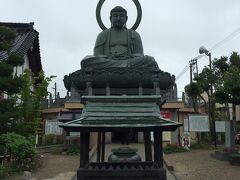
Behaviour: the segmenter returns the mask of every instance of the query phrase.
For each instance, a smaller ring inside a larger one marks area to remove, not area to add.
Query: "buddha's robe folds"
[[[82,69],[91,68],[102,68],[100,69],[115,67],[125,67],[142,68],[146,67],[147,68],[152,68],[155,70],[159,70],[158,66],[156,62],[153,57],[149,56],[143,54],[143,48],[141,38],[137,32],[133,30],[124,28],[124,29],[120,31],[116,31],[111,28],[100,33],[97,38],[95,45],[94,52],[94,56],[87,56],[81,61],[81,65]]]

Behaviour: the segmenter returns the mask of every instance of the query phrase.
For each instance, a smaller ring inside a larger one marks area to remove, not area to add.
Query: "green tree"
[[[21,91],[22,83],[22,79],[21,77],[17,77],[16,74],[13,74],[14,67],[22,65],[24,62],[24,58],[18,55],[11,52],[11,47],[14,40],[16,36],[16,32],[13,30],[9,28],[0,26],[0,51],[6,53],[6,55],[4,59],[0,60],[0,93],[4,93],[8,95],[8,98],[0,101],[0,134],[6,132],[13,131],[14,129],[15,120],[18,119],[18,107],[16,107],[16,103],[17,97],[14,95]]]
[[[216,101],[222,104],[228,104],[228,103],[232,104],[232,110],[233,108],[232,114],[232,118],[234,122],[234,128],[236,125],[236,106],[239,105],[240,105],[240,56],[237,52],[233,52],[229,58],[228,67],[223,73],[222,80],[223,80],[221,84],[216,88],[215,95]],[[235,131],[235,128],[232,130]],[[232,133],[235,134],[235,133],[236,132]]]
[[[214,90],[215,88],[214,97],[215,101],[217,102],[225,105],[225,111],[220,110],[220,112],[218,112],[217,113],[218,109],[216,109],[216,115],[221,114],[227,118],[225,119],[230,119],[229,106],[229,105],[226,101],[225,103],[220,100],[216,94],[217,94],[221,93],[221,89],[223,85],[224,80],[223,82],[225,72],[229,69],[228,57],[224,56],[222,56],[218,59],[216,58],[213,62],[213,66],[215,78]],[[221,94],[221,96],[224,96],[224,94]]]
[[[27,135],[35,135],[40,129],[41,131],[41,107],[43,100],[47,97],[48,93],[47,88],[49,84],[54,76],[46,77],[43,71],[41,71],[37,77],[31,78],[33,77],[32,72],[28,69],[24,71],[23,78],[23,86],[21,94],[21,99],[20,110],[22,117],[22,121],[20,124],[22,128],[20,129],[23,129],[22,134]]]
[[[195,78],[195,82],[190,84],[185,87],[185,91],[189,97],[193,99],[193,106],[196,112],[197,112],[196,107],[197,109],[197,97],[202,98],[200,99],[204,102],[205,112],[211,113],[210,119],[210,132],[212,141],[214,142],[215,134],[214,136],[214,131],[215,111],[216,113],[215,106],[215,97],[211,92],[213,88],[213,90],[220,86],[221,86],[222,82],[223,73],[225,72],[228,67],[228,65],[226,62],[228,58],[226,57],[221,57],[220,59],[216,59],[214,60],[212,65],[213,65],[211,70],[209,66],[205,66],[199,75]],[[206,99],[202,96],[204,92],[207,95],[208,105]]]
[[[185,86],[185,91],[189,98],[190,97],[191,98],[193,105],[193,109],[194,107],[195,112],[198,112],[198,108],[197,99],[199,95],[200,97],[201,91],[199,85],[195,82],[193,82]]]

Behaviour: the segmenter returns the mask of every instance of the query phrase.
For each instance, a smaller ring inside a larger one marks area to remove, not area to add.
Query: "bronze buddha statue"
[[[126,23],[128,18],[126,10],[120,6],[118,6],[111,10],[111,14],[110,18],[111,22],[111,28],[105,30],[100,33],[97,38],[95,45],[94,51],[94,55],[85,57],[82,61],[81,64],[82,69],[89,68],[101,68],[122,67],[137,67],[135,68],[144,67],[151,67],[155,69],[159,69],[158,66],[153,57],[144,55],[142,43],[140,35],[135,31],[131,29],[126,29]]]
[[[135,30],[126,28],[126,23],[128,18],[126,10],[120,6],[118,6],[111,10],[110,16],[111,24],[111,28],[108,29],[104,28],[102,32],[97,36],[93,55],[87,56],[81,61],[81,69],[74,72],[64,77],[64,83],[66,88],[70,91],[74,90],[81,94],[86,94],[87,83],[91,81],[91,85],[94,90],[95,95],[102,95],[108,83],[112,89],[116,88],[116,92],[112,91],[113,94],[126,94],[124,89],[135,89],[130,93],[135,95],[138,94],[139,85],[146,89],[146,94],[152,94],[151,90],[154,86],[154,82],[160,83],[160,88],[164,90],[168,88],[174,84],[175,78],[169,74],[160,70],[154,58],[143,54],[143,47],[140,35]]]

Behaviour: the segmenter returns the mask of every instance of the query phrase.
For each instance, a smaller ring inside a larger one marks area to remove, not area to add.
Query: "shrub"
[[[10,171],[8,166],[5,166],[0,164],[0,179],[4,179],[8,176],[9,176]]]
[[[174,153],[185,152],[189,151],[187,150],[181,146],[180,146],[173,144],[168,144],[167,146],[163,148],[163,152],[167,154]]]
[[[63,144],[63,136],[62,135],[58,135],[57,138],[57,144]]]
[[[0,145],[0,156],[3,155],[4,155],[5,151],[5,146],[1,144]]]
[[[190,149],[204,149],[209,150],[214,148],[210,145],[205,143],[192,143]]]
[[[67,149],[66,153],[69,155],[76,155],[80,154],[80,147],[77,145],[70,145]]]
[[[53,141],[56,136],[57,135],[51,134],[47,134],[49,135],[45,135],[45,145],[50,145],[54,144]]]
[[[11,154],[12,160],[13,160],[13,164],[15,164],[20,168],[31,169],[31,167],[35,160],[36,154],[36,150],[34,146],[34,144],[31,140],[26,138],[26,137],[13,133],[8,133],[0,136],[0,143],[4,148],[5,146],[5,151],[6,151]]]

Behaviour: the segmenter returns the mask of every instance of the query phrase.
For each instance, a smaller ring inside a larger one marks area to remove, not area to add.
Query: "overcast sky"
[[[140,34],[142,38],[145,54],[153,56],[161,69],[177,76],[189,62],[193,58],[199,55],[198,50],[201,45],[211,48],[230,34],[240,28],[240,0],[143,0],[139,0],[142,6],[143,12],[142,22],[137,30]],[[80,62],[84,56],[92,54],[95,41],[97,35],[101,30],[96,22],[95,11],[98,0],[0,0],[0,22],[6,22],[35,23],[35,29],[40,33],[40,45],[42,62],[43,68],[47,75],[57,75],[53,82],[57,82],[58,89],[62,96],[66,93],[62,80],[65,75],[80,69]],[[102,15],[103,21],[108,28],[110,26],[109,19],[109,12],[115,5],[120,5],[127,9],[129,18],[128,23],[129,28],[135,23],[137,11],[132,0],[106,0],[102,10]],[[214,59],[222,56],[229,56],[233,50],[240,52],[240,34],[238,34],[218,48],[211,52]],[[189,70],[177,81],[179,96],[183,90],[184,86],[189,82]],[[208,63],[208,58],[204,57],[198,60],[200,70]],[[49,91],[54,92],[51,88],[54,84],[51,84]]]

